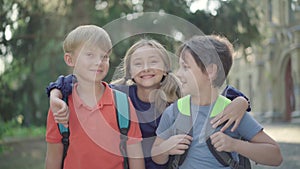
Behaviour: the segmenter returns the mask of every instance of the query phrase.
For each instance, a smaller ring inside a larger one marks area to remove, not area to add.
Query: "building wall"
[[[260,31],[264,37],[260,44],[253,44],[251,48],[242,50],[237,52],[231,72],[229,76],[229,82],[245,93],[251,99],[253,113],[260,121],[292,121],[300,116],[300,5],[299,0],[258,0],[250,3],[256,3],[261,16],[260,19],[261,26]]]

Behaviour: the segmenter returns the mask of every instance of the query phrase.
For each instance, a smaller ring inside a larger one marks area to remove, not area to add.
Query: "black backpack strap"
[[[223,151],[221,152],[216,150],[216,148],[212,145],[210,137],[207,138],[206,143],[210,151],[220,164],[221,164],[225,167],[229,167],[232,169],[251,169],[251,164],[249,158],[245,157],[240,154],[238,154],[239,160],[239,162],[238,162],[232,157],[231,153]],[[227,122],[225,122],[218,126],[218,128],[220,128]]]
[[[249,169],[242,166],[232,157],[231,153],[223,151],[221,152],[217,151],[213,145],[212,145],[210,137],[209,137],[206,139],[206,143],[210,151],[217,160],[217,161],[223,165],[223,166],[228,167],[228,166],[233,169]],[[220,95],[217,99],[210,114],[210,118],[212,118],[224,110],[227,105],[230,104],[230,100]],[[218,129],[214,129],[214,133],[215,132],[220,130],[222,126],[224,126],[227,121],[225,121],[216,128]],[[250,167],[251,169],[251,164]]]
[[[251,164],[249,158],[246,157],[240,154],[238,155],[239,159],[239,165],[240,169],[251,169]]]
[[[222,151],[222,152],[217,151],[213,145],[212,145],[210,137],[206,140],[206,143],[210,151],[217,160],[220,163],[225,167],[231,167],[233,169],[238,169],[239,163],[234,160],[231,154],[232,153]]]
[[[169,158],[168,162],[167,167],[166,169],[178,169],[179,167],[179,165],[180,155],[170,155]]]
[[[193,126],[192,117],[190,113],[190,109],[188,110],[189,112],[185,114],[182,113],[178,108],[178,101],[175,101],[173,107],[174,111],[179,112],[174,124],[175,129],[174,134],[186,134],[192,136],[193,136]],[[184,154],[180,155],[170,155],[167,167],[167,169],[178,169],[180,165],[182,165],[188,153],[189,149],[190,148],[186,149]],[[189,98],[188,99],[184,101],[188,101],[182,104],[182,106],[188,106],[184,104],[190,104],[188,105],[189,109],[191,107]]]
[[[186,134],[191,136],[192,138],[193,134],[193,127],[192,116],[187,116],[180,113],[179,115],[178,113],[178,118],[180,125],[180,127],[176,127],[176,134]],[[180,157],[175,158],[176,162],[178,159],[178,166],[182,165],[188,153],[189,149],[189,148],[185,150],[184,154],[180,155],[175,155]]]
[[[62,137],[63,151],[62,165],[61,168],[63,169],[65,158],[66,158],[69,145],[69,136],[70,134],[69,129],[68,131],[62,132],[61,133]],[[59,125],[63,126],[61,124],[57,124]]]
[[[63,169],[65,158],[66,158],[69,145],[69,140],[70,132],[69,127],[67,128],[62,125],[63,124],[58,123],[57,126],[58,124],[58,128],[62,137],[62,141],[61,139],[63,146],[63,154],[61,166],[61,169]],[[68,97],[66,96],[64,96],[63,100],[65,101],[68,106]]]
[[[114,98],[116,106],[116,115],[119,129],[120,133],[120,143],[119,148],[121,153],[124,158],[124,164],[123,162],[124,169],[129,169],[128,159],[127,154],[127,144],[128,137],[127,137],[130,126],[130,108],[129,104],[128,97],[125,93],[115,90],[113,90]]]

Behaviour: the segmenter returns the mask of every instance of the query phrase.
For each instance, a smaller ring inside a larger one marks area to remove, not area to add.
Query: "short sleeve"
[[[262,130],[263,130],[263,127],[247,112],[246,112],[241,121],[237,129],[238,134],[243,138],[249,141]]]
[[[166,108],[161,117],[159,125],[156,131],[157,136],[161,138],[166,140],[167,139],[173,135],[174,128],[173,130],[173,128],[176,117],[177,117],[176,112],[175,110],[174,112],[174,104],[171,104],[170,106]]]
[[[54,119],[52,111],[49,109],[47,118],[46,135],[46,141],[49,143],[60,143],[62,138],[62,137],[59,131],[57,123],[54,120]]]
[[[49,86],[46,88],[46,92],[49,98],[51,90],[55,88],[60,90],[62,93],[63,97],[65,97],[69,96],[72,92],[73,85],[77,80],[75,76],[75,75],[70,74],[72,75],[62,76],[64,75],[59,76],[57,80],[54,82],[50,82]]]
[[[241,96],[245,98],[248,102],[248,107],[246,111],[250,112],[251,110],[250,101],[242,92],[235,88],[229,85],[228,84],[222,93],[222,95],[231,100],[233,100],[237,97]]]

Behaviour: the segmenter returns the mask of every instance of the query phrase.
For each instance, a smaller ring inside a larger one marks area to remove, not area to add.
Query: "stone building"
[[[229,82],[249,96],[252,104],[253,115],[257,117],[260,121],[292,121],[300,119],[300,0],[257,0],[250,2],[256,5],[260,15],[259,24],[263,39],[260,44],[253,44],[251,48],[247,48],[242,52],[238,51],[229,77]]]

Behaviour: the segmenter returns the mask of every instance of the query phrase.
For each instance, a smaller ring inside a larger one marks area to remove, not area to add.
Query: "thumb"
[[[64,101],[60,99],[59,100],[58,102],[59,112],[63,112],[67,111],[68,107],[68,106],[65,101]]]

